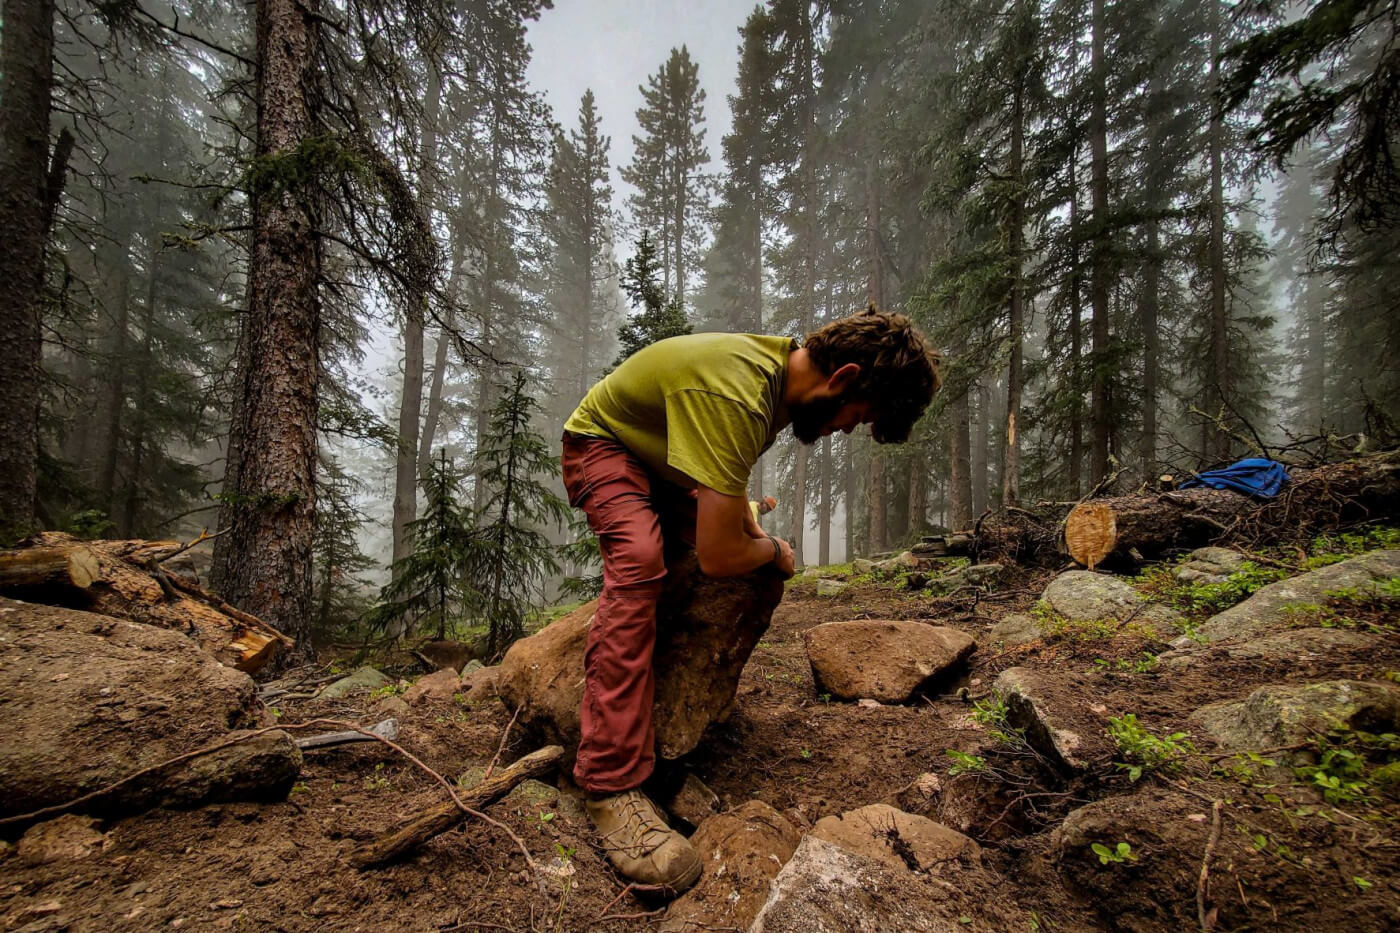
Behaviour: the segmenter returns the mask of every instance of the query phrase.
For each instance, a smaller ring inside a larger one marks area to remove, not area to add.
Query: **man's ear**
[[[851,384],[859,377],[861,370],[860,364],[848,363],[836,369],[828,381],[828,386],[838,395],[844,393]]]

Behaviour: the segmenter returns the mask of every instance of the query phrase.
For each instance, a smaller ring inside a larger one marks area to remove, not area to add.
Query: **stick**
[[[288,647],[295,646],[295,640],[284,634],[257,617],[244,612],[231,605],[218,596],[178,574],[167,578],[175,588],[200,599],[234,619],[271,635]]]
[[[167,554],[152,560],[152,565],[165,562],[205,542],[220,537],[232,529],[227,528],[214,534],[209,534],[206,528],[201,531],[199,536]]]
[[[374,739],[365,735],[358,731],[341,731],[306,737],[296,740],[295,744],[303,751],[335,747],[345,744],[375,741]],[[374,735],[391,740],[397,739],[399,728],[398,720],[389,717],[369,729]]]
[[[467,815],[473,815],[491,822],[496,822],[475,812],[472,808],[485,806],[505,795],[523,780],[541,775],[554,768],[565,753],[561,746],[547,746],[518,760],[495,775],[459,796],[452,787],[443,781],[454,800],[434,807],[401,827],[357,848],[350,853],[349,860],[357,868],[364,869],[380,865],[406,854],[433,837],[461,823]]]
[[[511,729],[519,716],[524,704],[517,707],[511,719],[503,733],[497,752],[489,764],[483,776],[483,780],[490,777],[505,747]]]
[[[1219,839],[1221,828],[1221,813],[1223,805],[1222,801],[1218,799],[1213,802],[1211,829],[1203,856],[1198,882],[1196,896],[1198,919],[1203,933],[1211,933],[1215,919],[1214,913],[1207,915],[1206,908],[1207,887],[1210,861]]]

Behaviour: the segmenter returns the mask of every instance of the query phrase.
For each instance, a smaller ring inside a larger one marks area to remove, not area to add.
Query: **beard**
[[[816,443],[822,436],[822,431],[833,423],[848,399],[844,396],[834,398],[820,399],[805,403],[793,403],[790,408],[791,423],[794,436],[799,442],[808,445]]]

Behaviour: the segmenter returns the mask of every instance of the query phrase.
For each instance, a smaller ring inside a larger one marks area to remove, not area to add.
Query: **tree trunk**
[[[318,290],[321,266],[317,208],[309,191],[295,189],[278,192],[252,192],[253,246],[249,266],[249,306],[246,336],[248,364],[242,381],[241,448],[227,566],[227,599],[298,639],[298,658],[311,657],[312,583],[312,544],[315,504],[320,313]],[[257,158],[265,160],[289,157],[314,134],[314,118],[306,90],[313,86],[320,17],[318,0],[258,0],[256,8],[257,64]]]
[[[855,502],[856,492],[855,471],[852,465],[853,453],[851,437],[847,436],[843,443],[844,456],[842,466],[843,486],[844,536],[845,559],[849,561],[855,557]]]
[[[1083,465],[1083,413],[1082,398],[1083,386],[1081,366],[1082,354],[1082,330],[1080,236],[1078,217],[1078,195],[1076,166],[1079,148],[1075,145],[1070,162],[1070,218],[1071,258],[1069,325],[1070,345],[1069,375],[1071,400],[1070,419],[1069,489],[1071,498],[1079,498],[1082,491]]]
[[[887,547],[885,460],[878,446],[872,446],[868,493],[869,521],[869,549],[872,554],[882,551]]]
[[[820,497],[818,511],[819,555],[818,563],[822,566],[831,564],[830,546],[832,510],[831,505],[831,438],[829,436],[822,439],[820,459]]]
[[[1158,220],[1148,222],[1143,294],[1140,306],[1144,362],[1141,455],[1141,473],[1144,480],[1150,480],[1156,472],[1158,430],[1157,421],[1157,404],[1159,373],[1159,330],[1158,321],[1161,263]]]
[[[971,444],[968,395],[964,393],[949,403],[949,412],[952,423],[951,458],[949,477],[949,525],[954,530],[962,530],[970,527],[974,517],[973,511],[970,451]]]
[[[1107,127],[1106,110],[1106,64],[1104,60],[1104,37],[1107,27],[1104,14],[1104,0],[1092,0],[1091,103],[1090,137],[1091,153],[1092,232],[1091,263],[1091,346],[1092,380],[1091,411],[1092,434],[1090,482],[1098,484],[1108,473],[1110,422],[1108,356],[1109,348],[1109,283]]]
[[[972,509],[975,517],[982,514],[989,506],[988,452],[989,442],[988,422],[990,407],[990,391],[988,387],[980,383],[975,386],[977,394],[977,402],[974,420],[970,463],[971,473]]]
[[[130,470],[127,478],[123,520],[119,527],[124,537],[136,537],[141,533],[138,524],[140,510],[147,427],[147,414],[152,403],[149,394],[150,373],[155,365],[154,352],[159,257],[158,234],[154,234],[149,260],[147,296],[142,311],[142,348],[138,366],[133,401],[134,415],[130,433]]]
[[[126,374],[129,332],[130,274],[129,234],[124,233],[112,251],[112,261],[108,273],[111,290],[112,309],[116,315],[110,343],[111,371],[105,394],[105,432],[100,470],[97,486],[100,500],[108,517],[115,516],[116,475],[121,445],[121,429],[126,399]]]
[[[1022,285],[1022,263],[1025,196],[1022,175],[1024,123],[1023,88],[1018,84],[1014,94],[1010,164],[1011,180],[1017,187],[1011,211],[1009,245],[1012,278],[1008,324],[1008,338],[1010,349],[1007,385],[1007,402],[1005,428],[1005,450],[1002,467],[1002,503],[1011,507],[1019,503],[1020,465],[1019,417],[1021,408],[1024,316]]]
[[[0,359],[0,493],[0,539],[20,536],[33,525],[36,506],[41,367],[41,330],[44,253],[47,240],[50,101],[53,79],[53,40],[54,4],[48,0],[6,2],[0,40],[0,179],[0,230],[0,282],[0,330],[8,343]]]
[[[1229,367],[1229,340],[1224,247],[1225,213],[1223,183],[1223,118],[1216,107],[1212,106],[1208,130],[1210,178],[1210,230],[1208,256],[1210,287],[1210,315],[1209,332],[1211,384],[1205,397],[1215,403],[1213,413],[1225,419],[1227,401],[1232,397]],[[1211,100],[1214,100],[1219,83],[1219,64],[1221,20],[1219,0],[1211,0],[1210,67]],[[1231,438],[1228,431],[1217,427],[1205,451],[1206,455],[1222,462],[1231,458]]]
[[[907,537],[923,535],[927,530],[927,502],[928,496],[927,477],[922,456],[916,454],[911,460],[909,467],[909,489],[907,511]]]

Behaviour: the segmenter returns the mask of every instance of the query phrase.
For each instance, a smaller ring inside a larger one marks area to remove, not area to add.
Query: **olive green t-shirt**
[[[565,430],[576,435],[611,438],[620,442],[663,478],[689,489],[701,484],[727,495],[745,495],[750,470],[787,422],[781,403],[789,353],[799,345],[792,338],[726,333],[705,333],[668,338],[637,351],[591,389],[565,424]]]

